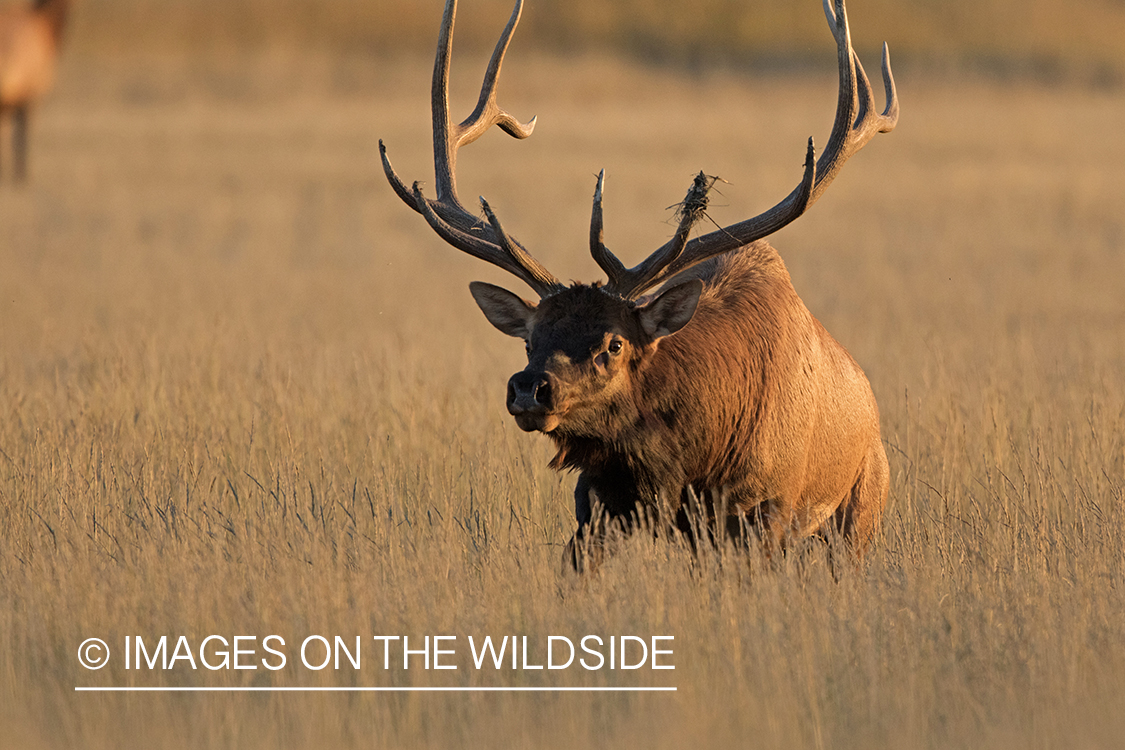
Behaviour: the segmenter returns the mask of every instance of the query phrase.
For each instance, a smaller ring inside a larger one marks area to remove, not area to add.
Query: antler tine
[[[836,117],[832,132],[817,165],[818,175],[810,201],[810,206],[822,195],[851,155],[858,151],[877,133],[891,131],[897,123],[899,106],[891,68],[888,45],[883,44],[882,71],[887,102],[883,114],[875,114],[874,99],[868,78],[851,44],[849,27],[844,0],[823,0],[824,11],[838,45],[839,73],[839,94]]]
[[[393,168],[387,155],[386,148],[382,139],[379,139],[379,151],[385,174],[392,188],[404,203],[415,211],[421,213],[414,196],[412,192],[399,177]]]
[[[542,298],[548,296],[565,288],[549,271],[537,261],[521,246],[512,240],[503,228],[498,218],[482,195],[480,203],[493,230],[500,241],[500,245],[506,253],[512,260],[524,273],[517,274],[537,292]]]
[[[876,114],[870,84],[852,47],[844,0],[823,0],[824,11],[837,44],[839,75],[839,91],[835,121],[824,152],[818,161],[814,157],[813,140],[809,139],[802,182],[781,202],[760,215],[709,233],[690,241],[678,252],[674,247],[682,241],[679,234],[659,249],[643,263],[623,273],[627,281],[619,286],[618,293],[627,298],[634,299],[648,289],[709,258],[753,242],[777,231],[803,214],[825,191],[850,156],[860,149],[878,132],[891,132],[897,123],[899,108],[887,45],[883,49],[882,72],[887,103],[882,114]]]
[[[886,105],[880,117],[882,121],[879,133],[891,132],[897,124],[899,113],[899,102],[891,68],[889,46],[884,41],[881,65],[881,70],[884,83]]]
[[[469,117],[459,124],[453,125],[449,112],[448,89],[453,29],[456,12],[456,0],[447,0],[443,18],[434,70],[431,95],[433,119],[435,159],[437,163],[438,202],[449,201],[460,206],[456,195],[455,176],[456,155],[459,148],[476,140],[494,124],[499,125],[508,134],[520,139],[530,136],[534,129],[536,118],[523,125],[496,103],[497,83],[504,57],[522,13],[523,0],[517,0],[509,20],[496,45],[486,71],[477,105]]]
[[[494,123],[508,134],[518,139],[524,139],[532,134],[536,121],[535,116],[525,124],[521,123],[506,111],[499,107],[496,101],[497,81],[506,51],[522,12],[522,0],[517,0],[511,16],[495,48],[486,71],[477,105],[471,115],[457,127],[458,146],[469,144],[478,138]]]
[[[618,273],[616,279],[611,275],[607,289],[629,299],[654,285],[653,280],[680,257],[687,243],[691,230],[704,214],[708,203],[708,193],[714,181],[701,171],[695,178],[684,199],[679,205],[680,220],[673,238],[636,267]],[[606,250],[612,261],[621,266],[620,262]]]
[[[609,287],[614,288],[621,284],[626,270],[622,263],[607,248],[604,243],[603,216],[602,202],[605,172],[603,168],[599,173],[593,201],[590,236],[591,253],[595,261],[607,275],[609,282]]]
[[[685,227],[682,222],[675,236],[642,263],[626,272],[630,277],[628,282],[617,289],[618,294],[628,299],[635,299],[651,288],[679,273],[711,257],[730,251],[773,233],[800,216],[807,208],[816,175],[813,138],[809,138],[802,182],[782,201],[762,214],[686,242],[691,225]],[[665,265],[653,262],[654,258],[668,259]]]
[[[549,272],[504,232],[497,218],[482,197],[481,202],[494,231],[501,239],[502,247],[446,222],[434,209],[436,202],[426,199],[422,193],[419,183],[415,182],[412,189],[418,209],[438,235],[448,243],[477,258],[493,264],[513,274],[529,285],[542,298],[562,290],[564,286]]]
[[[540,264],[517,242],[503,232],[490,209],[484,204],[490,222],[486,224],[462,206],[456,191],[456,155],[460,147],[474,141],[494,124],[515,138],[526,138],[532,134],[536,120],[522,124],[496,103],[497,82],[504,57],[522,12],[523,0],[516,0],[511,16],[494,50],[485,74],[478,103],[469,117],[459,124],[453,124],[449,112],[448,88],[454,24],[458,0],[447,0],[444,8],[433,72],[431,95],[434,158],[437,195],[435,199],[424,198],[416,182],[410,190],[395,172],[380,140],[380,154],[387,179],[398,196],[412,208],[422,214],[444,240],[460,250],[505,269],[525,281],[543,297],[563,289],[563,285]]]

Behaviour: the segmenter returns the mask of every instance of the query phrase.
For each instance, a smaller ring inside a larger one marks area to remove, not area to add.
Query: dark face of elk
[[[543,299],[537,306],[499,287],[481,282],[470,284],[472,294],[490,322],[503,333],[525,340],[529,365],[509,379],[507,390],[507,407],[522,430],[548,433],[560,428],[577,433],[598,432],[613,411],[614,404],[631,392],[633,376],[656,350],[661,338],[674,334],[692,319],[703,287],[699,281],[691,281],[671,288],[644,305],[629,301],[596,286],[576,285]]]

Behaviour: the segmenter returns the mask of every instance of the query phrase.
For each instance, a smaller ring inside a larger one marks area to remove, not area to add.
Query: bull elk
[[[30,6],[10,7],[0,11],[0,127],[5,119],[11,119],[12,140],[13,176],[20,182],[26,179],[29,108],[52,86],[59,49],[70,0],[35,0]]]
[[[887,106],[878,114],[870,83],[851,44],[843,0],[824,0],[824,10],[838,47],[839,89],[835,121],[824,152],[816,159],[810,137],[800,184],[780,203],[759,215],[694,238],[688,236],[706,208],[711,180],[700,174],[681,205],[675,235],[636,267],[627,269],[603,243],[603,170],[594,193],[590,237],[591,254],[608,281],[565,286],[508,233],[482,197],[483,219],[464,208],[454,183],[457,151],[495,125],[518,139],[531,135],[536,120],[522,124],[496,103],[497,78],[523,4],[518,0],[487,67],[480,98],[470,117],[456,125],[450,118],[447,91],[456,0],[446,0],[431,91],[436,198],[425,197],[417,181],[409,188],[396,174],[380,141],[384,171],[395,193],[453,247],[509,271],[539,294],[537,304],[487,282],[469,284],[475,301],[495,328],[526,343],[528,365],[507,382],[507,408],[521,429],[546,433],[558,450],[549,466],[580,471],[574,495],[578,529],[567,548],[567,560],[578,569],[597,564],[609,528],[630,529],[642,520],[689,534],[754,532],[768,554],[783,549],[790,540],[816,535],[839,536],[861,557],[880,526],[888,492],[889,468],[880,436],[878,408],[864,372],[802,304],[778,253],[762,239],[796,219],[820,198],[848,159],[878,133],[894,129],[899,107],[885,44],[881,63]]]

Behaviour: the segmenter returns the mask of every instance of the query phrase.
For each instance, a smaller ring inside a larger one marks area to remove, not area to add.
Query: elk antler
[[[802,182],[782,201],[762,214],[709,233],[688,242],[687,237],[696,217],[684,212],[675,236],[636,267],[628,270],[605,246],[602,239],[602,198],[604,173],[598,177],[591,223],[591,253],[609,279],[606,289],[628,299],[635,299],[648,289],[709,258],[751,243],[777,231],[804,213],[825,191],[849,157],[859,150],[877,133],[891,132],[897,123],[899,106],[890,64],[888,46],[883,45],[882,72],[887,104],[882,114],[875,114],[875,102],[867,75],[853,49],[843,0],[823,0],[824,10],[838,47],[839,91],[835,121],[824,152],[814,163],[813,141],[810,137]],[[698,199],[698,177],[685,200],[685,204]]]
[[[474,141],[494,124],[519,140],[531,136],[535,123],[535,118],[523,125],[496,103],[497,81],[504,56],[522,11],[523,0],[517,0],[511,16],[495,48],[486,71],[478,103],[468,118],[459,124],[452,124],[449,112],[448,88],[453,29],[457,0],[446,0],[434,66],[431,94],[435,171],[437,190],[436,200],[423,197],[418,181],[409,190],[391,166],[382,139],[379,144],[384,170],[393,189],[406,204],[423,215],[440,237],[458,249],[502,268],[522,279],[543,298],[563,289],[564,285],[503,230],[498,220],[482,196],[480,200],[488,221],[487,225],[463,207],[457,196],[455,180],[456,156],[459,148]]]

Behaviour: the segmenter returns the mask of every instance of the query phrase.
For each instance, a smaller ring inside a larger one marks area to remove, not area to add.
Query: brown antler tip
[[[417,199],[406,186],[405,184],[397,174],[391,164],[383,141],[380,138],[379,143],[380,155],[386,178],[394,191],[404,203],[413,209],[417,210]]]
[[[893,74],[891,68],[890,52],[888,43],[884,40],[882,48],[882,53],[881,66],[885,84],[889,83],[889,87],[893,90]]]
[[[897,124],[899,113],[899,104],[890,60],[889,45],[884,41],[882,59],[882,75],[884,83],[886,105],[881,116],[882,120],[880,131],[884,133],[891,132]]]

